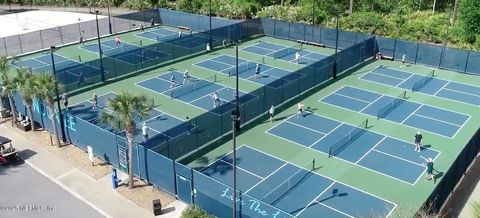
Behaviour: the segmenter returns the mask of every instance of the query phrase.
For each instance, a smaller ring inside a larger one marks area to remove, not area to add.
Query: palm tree
[[[57,87],[56,80],[52,73],[42,73],[40,74],[36,74],[34,81],[35,82],[34,91],[34,99],[39,100],[43,100],[48,108],[49,113],[49,117],[51,120],[56,140],[56,146],[60,148],[60,143],[57,124],[56,120],[55,111],[55,104],[54,106],[55,100]]]
[[[352,15],[353,11],[354,1],[352,0],[350,0],[349,7],[349,12],[348,10],[349,15]]]
[[[27,113],[29,118],[32,131],[36,130],[35,129],[33,117],[32,107],[34,94],[34,87],[35,83],[33,74],[30,70],[23,68],[19,69],[17,69],[17,77],[14,78],[14,82],[16,86],[16,88],[20,93],[22,95],[22,99],[24,104],[27,108]]]
[[[451,25],[454,24],[455,21],[457,17],[458,9],[459,4],[460,0],[455,0],[454,4],[453,15],[452,20],[451,18],[450,23]]]
[[[151,108],[148,104],[149,101],[145,95],[141,95],[135,96],[125,90],[118,95],[113,98],[108,100],[107,104],[107,108],[112,112],[110,113],[103,111],[102,112],[100,117],[102,122],[112,125],[115,130],[119,131],[124,130],[126,133],[128,148],[128,160],[129,182],[129,189],[133,188],[133,165],[132,161],[133,155],[133,147],[136,129],[136,120],[139,119],[141,120],[147,118]]]
[[[0,60],[0,71],[2,83],[2,93],[8,97],[12,115],[12,122],[16,122],[17,117],[16,114],[15,106],[13,102],[13,92],[14,92],[16,88],[14,83],[12,79],[8,76],[9,70],[9,66],[10,66],[6,57],[1,55]]]

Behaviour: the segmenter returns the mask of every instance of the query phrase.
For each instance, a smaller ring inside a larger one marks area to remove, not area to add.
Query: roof
[[[8,138],[1,136],[0,137],[0,145],[6,144],[11,142],[12,141]]]

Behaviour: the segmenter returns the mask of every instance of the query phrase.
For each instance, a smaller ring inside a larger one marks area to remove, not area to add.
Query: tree
[[[17,91],[19,91],[22,96],[22,99],[24,104],[27,108],[27,113],[29,118],[32,131],[36,130],[35,129],[33,115],[32,108],[34,93],[34,87],[35,83],[33,73],[27,69],[23,68],[19,69],[17,69],[17,75],[14,79],[14,82],[16,86]]]
[[[13,92],[14,92],[16,88],[14,82],[8,74],[9,72],[9,66],[10,66],[6,57],[2,56],[1,58],[0,56],[0,71],[2,83],[2,88],[3,86],[2,92],[8,97],[12,115],[12,122],[16,122],[17,117],[14,103],[13,98]]]
[[[352,15],[353,11],[354,1],[352,0],[350,0],[349,7],[349,12],[348,10],[349,15]]]
[[[465,33],[464,37],[466,41],[470,43],[474,43],[476,39],[476,35],[480,34],[480,1],[476,0],[463,0],[460,5],[459,12],[460,12],[459,16],[460,26],[464,29]]]
[[[57,122],[54,103],[55,103],[56,92],[57,86],[55,76],[51,73],[43,73],[37,74],[34,78],[35,85],[34,88],[34,99],[38,100],[42,100],[47,105],[49,113],[49,117],[51,120],[56,140],[55,141],[57,147],[60,147],[60,143],[58,131]]]
[[[132,161],[133,155],[133,147],[136,129],[136,120],[139,119],[141,120],[147,118],[151,108],[148,104],[149,101],[145,95],[141,95],[135,96],[126,91],[123,91],[118,95],[113,98],[108,100],[107,104],[107,108],[112,112],[108,113],[104,111],[102,112],[100,117],[102,122],[110,124],[115,130],[119,131],[124,130],[126,133],[128,148],[128,157],[129,189],[133,188],[133,165]]]
[[[473,214],[475,218],[480,218],[480,202],[474,202],[473,205]]]
[[[452,19],[450,20],[451,24],[455,24],[454,23],[457,17],[458,9],[459,4],[460,0],[455,0],[454,4],[453,15]]]

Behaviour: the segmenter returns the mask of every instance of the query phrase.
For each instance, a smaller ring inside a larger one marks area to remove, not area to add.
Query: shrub
[[[215,217],[211,215],[206,212],[199,207],[195,205],[189,205],[182,213],[181,218],[213,218]]]

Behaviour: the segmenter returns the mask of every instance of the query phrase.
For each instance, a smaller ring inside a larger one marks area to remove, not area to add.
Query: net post
[[[141,48],[143,45],[143,43],[141,39],[139,43],[140,45]]]
[[[403,94],[403,99],[406,99],[406,91],[404,91]]]
[[[81,55],[78,55],[78,58],[79,62],[82,62],[81,57]]]
[[[315,159],[313,159],[312,164],[312,170],[313,172],[316,168],[315,167]]]
[[[368,117],[365,122],[365,128],[368,128]]]
[[[435,69],[433,69],[432,72],[432,77],[436,76],[435,75]]]
[[[217,76],[218,75],[214,74],[214,82],[217,82]]]
[[[155,37],[157,38],[157,42],[160,42],[160,37],[159,36]]]

